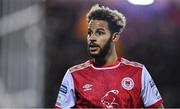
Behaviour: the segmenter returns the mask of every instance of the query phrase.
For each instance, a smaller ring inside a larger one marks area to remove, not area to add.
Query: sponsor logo
[[[91,84],[86,84],[82,87],[84,91],[87,91],[92,90],[92,86],[94,85]]]
[[[126,77],[122,79],[121,84],[123,88],[127,90],[131,90],[134,86],[134,82],[133,79],[130,78],[130,77]]]
[[[156,99],[160,99],[161,97],[159,92],[157,88],[158,87],[153,87],[152,90],[153,93],[156,98]]]
[[[67,92],[67,87],[66,86],[62,84],[60,88],[60,92],[64,93],[65,95]]]
[[[119,92],[118,90],[111,90],[107,92],[101,99],[101,103],[107,108],[117,108],[119,104],[117,102],[116,98]]]
[[[151,80],[149,81],[151,88],[155,86],[155,84],[153,80]]]
[[[157,98],[155,99],[160,99],[161,97],[159,92],[153,80],[150,80],[149,83],[152,90],[153,95]]]
[[[59,93],[57,101],[58,106],[59,104],[60,106],[62,102],[63,104],[64,100],[65,102],[66,96],[60,93]]]

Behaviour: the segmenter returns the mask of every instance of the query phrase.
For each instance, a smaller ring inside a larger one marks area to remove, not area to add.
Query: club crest
[[[130,77],[126,77],[122,79],[121,84],[123,88],[127,90],[131,90],[134,86],[134,82],[133,79],[130,78]]]

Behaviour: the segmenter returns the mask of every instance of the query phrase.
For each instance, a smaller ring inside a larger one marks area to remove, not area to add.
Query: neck
[[[108,53],[104,58],[93,58],[93,63],[94,61],[95,66],[108,66],[114,64],[118,58],[115,48],[114,46],[113,49],[110,51]]]

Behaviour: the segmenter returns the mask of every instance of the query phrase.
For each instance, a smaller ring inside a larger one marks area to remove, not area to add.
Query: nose
[[[96,41],[96,35],[94,34],[90,35],[89,34],[88,39],[91,41]]]

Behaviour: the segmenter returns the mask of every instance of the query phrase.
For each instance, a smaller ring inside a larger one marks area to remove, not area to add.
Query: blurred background
[[[164,100],[165,107],[180,107],[180,92],[180,47],[180,0],[149,0],[153,2],[149,5],[139,5],[129,2],[134,0],[0,0],[0,107],[17,107],[34,107],[32,108],[54,107],[61,81],[68,68],[85,61],[89,59],[86,48],[87,48],[86,42],[87,32],[86,14],[92,5],[97,3],[108,6],[121,12],[127,17],[127,25],[117,45],[117,51],[119,56],[123,56],[124,58],[142,63],[146,66],[153,78]]]

